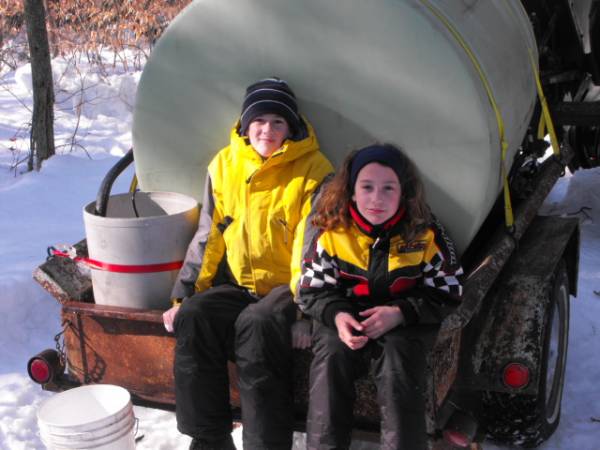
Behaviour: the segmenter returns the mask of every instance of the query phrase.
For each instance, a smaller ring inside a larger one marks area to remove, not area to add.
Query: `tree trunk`
[[[57,34],[56,16],[51,13],[49,7],[48,0],[43,0],[44,6],[47,16],[47,25],[49,46],[51,57],[54,58],[60,55]]]
[[[32,81],[34,100],[30,141],[30,153],[28,165],[28,170],[39,170],[43,161],[55,154],[53,125],[54,117],[54,104],[53,81],[45,16],[44,0],[24,0],[25,12],[25,19],[27,26],[27,31],[32,71]]]

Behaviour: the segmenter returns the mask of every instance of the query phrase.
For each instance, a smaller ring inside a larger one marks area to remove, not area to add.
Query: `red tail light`
[[[518,363],[510,363],[504,368],[503,375],[503,381],[506,386],[512,388],[517,389],[522,388],[528,385],[530,378],[530,374],[529,370],[525,365]]]
[[[27,365],[28,374],[32,380],[38,383],[43,384],[50,382],[58,375],[62,374],[64,370],[64,367],[60,359],[60,356],[56,350],[48,349],[41,352],[30,359]]]
[[[474,440],[477,433],[478,425],[477,421],[471,415],[457,409],[450,417],[444,428],[443,435],[445,441],[454,446],[467,449]]]
[[[29,374],[32,379],[37,382],[41,384],[45,383],[49,381],[51,372],[47,362],[41,359],[36,358],[30,363],[29,370]]]
[[[466,448],[470,446],[471,441],[467,435],[458,431],[450,430],[445,430],[443,433],[444,440],[450,444],[454,446],[462,448]]]

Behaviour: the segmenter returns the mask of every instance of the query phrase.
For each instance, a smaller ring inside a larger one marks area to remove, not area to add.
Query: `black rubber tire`
[[[501,443],[528,448],[536,447],[551,436],[559,424],[567,355],[569,327],[569,288],[568,277],[565,262],[561,261],[554,274],[550,291],[551,299],[545,312],[545,325],[542,354],[543,356],[537,395],[529,395],[492,392],[484,392],[483,403],[486,419],[486,429],[490,438]]]

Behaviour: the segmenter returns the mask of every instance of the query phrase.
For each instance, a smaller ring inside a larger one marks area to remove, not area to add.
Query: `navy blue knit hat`
[[[291,135],[295,135],[300,130],[300,119],[298,114],[296,98],[294,93],[286,82],[276,77],[261,80],[249,86],[246,90],[246,94],[243,102],[242,111],[240,118],[240,136],[246,135],[249,126],[253,119],[263,114],[276,114],[284,118],[289,126]]]
[[[371,163],[376,162],[388,167],[392,169],[396,174],[400,183],[402,184],[402,174],[405,173],[407,163],[406,159],[400,151],[393,146],[388,144],[375,144],[361,149],[357,152],[352,161],[350,170],[349,187],[353,193],[354,189],[359,172],[362,168]]]

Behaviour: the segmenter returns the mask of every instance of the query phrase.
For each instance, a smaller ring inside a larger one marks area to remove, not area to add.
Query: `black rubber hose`
[[[130,149],[109,171],[101,183],[99,191],[96,200],[95,215],[105,217],[106,215],[110,193],[113,184],[116,179],[134,160],[133,149]]]

